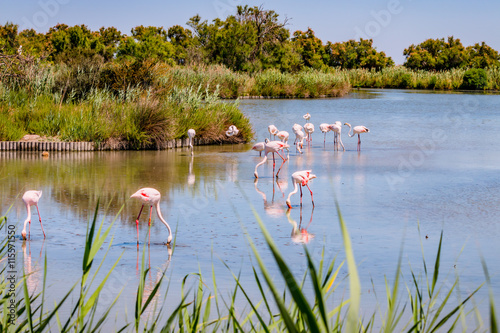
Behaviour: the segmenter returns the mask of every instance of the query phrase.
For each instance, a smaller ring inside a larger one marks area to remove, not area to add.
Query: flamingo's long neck
[[[167,240],[167,244],[171,243],[172,235],[171,229],[169,225],[163,217],[161,212],[160,207],[159,200],[156,204],[156,208],[157,212],[159,218],[162,222],[167,228],[169,232],[169,235]]]
[[[348,133],[349,136],[352,137],[354,136],[354,133],[351,134],[352,128],[352,126],[350,125],[348,125],[350,129]]]
[[[257,170],[260,165],[264,164],[267,160],[267,154],[270,152],[266,151],[265,150],[265,155],[262,161],[257,164],[255,168],[254,174],[257,178],[258,176]]]
[[[296,181],[294,179],[293,183],[294,181],[294,190],[291,192],[289,194],[286,201],[291,207],[290,200],[291,196],[295,194],[296,192],[297,194],[298,189],[298,185]]]
[[[26,234],[26,227],[28,222],[30,222],[31,218],[31,212],[30,205],[28,204],[26,204],[27,213],[27,217],[25,221],[24,220],[24,225],[22,233],[25,234]]]

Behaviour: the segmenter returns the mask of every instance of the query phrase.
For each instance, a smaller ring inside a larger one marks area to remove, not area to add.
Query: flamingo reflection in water
[[[41,276],[41,270],[39,265],[43,262],[42,257],[44,242],[43,240],[40,251],[38,264],[33,264],[32,260],[31,251],[31,242],[24,240],[22,244],[24,272],[26,277],[26,281],[28,292],[30,296],[36,295],[36,292],[41,280],[43,279]]]
[[[148,257],[147,270],[145,267],[145,254],[143,250],[141,268],[139,271],[139,253],[137,257],[137,274],[138,278],[144,281],[144,288],[141,295],[137,294],[137,298],[141,297],[141,303],[142,307],[146,306],[146,303],[149,299],[148,307],[144,309],[141,316],[144,320],[148,320],[151,316],[155,314],[155,309],[161,306],[160,292],[161,288],[160,287],[170,264],[173,251],[171,246],[167,246],[168,259],[160,266],[156,268],[156,272],[154,278],[151,267],[150,247],[148,246]]]
[[[273,183],[273,190],[272,197],[270,203],[267,199],[267,194],[262,191],[258,188],[258,177],[254,181],[254,185],[256,192],[260,194],[264,201],[264,207],[265,213],[271,216],[275,216],[276,217],[284,215],[285,211],[281,203],[283,202],[275,201],[275,192],[276,194],[275,187],[277,186],[284,199],[284,194],[283,189],[286,189],[287,185],[286,180],[282,179],[276,179]]]
[[[308,244],[316,235],[309,233],[307,229],[308,229],[312,222],[313,217],[314,207],[312,208],[309,222],[305,228],[302,228],[302,205],[300,208],[300,216],[299,225],[291,216],[291,209],[289,208],[287,209],[286,214],[288,220],[290,224],[292,224],[291,240],[295,243],[303,243]]]

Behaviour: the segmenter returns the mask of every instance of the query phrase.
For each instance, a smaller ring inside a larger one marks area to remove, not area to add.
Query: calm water
[[[177,234],[177,245],[171,257],[164,244],[169,233],[154,214],[150,248],[146,250],[146,257],[152,269],[148,279],[150,286],[166,268],[170,289],[167,302],[173,306],[179,298],[179,288],[184,275],[201,271],[207,281],[211,281],[211,272],[214,267],[218,285],[227,294],[233,282],[225,263],[235,272],[242,271],[242,280],[252,291],[251,252],[244,229],[261,251],[272,272],[276,274],[251,208],[256,210],[298,276],[306,270],[300,232],[293,228],[306,229],[309,234],[307,247],[317,259],[324,247],[327,258],[343,259],[342,244],[335,205],[337,199],[351,236],[361,278],[365,312],[371,314],[375,308],[373,288],[384,301],[384,277],[393,278],[399,252],[402,245],[404,282],[411,284],[410,265],[417,274],[422,274],[422,250],[429,266],[433,265],[440,234],[444,231],[441,269],[443,289],[449,288],[457,273],[460,277],[460,290],[465,296],[485,280],[480,260],[483,256],[488,266],[495,295],[500,295],[500,222],[500,97],[496,95],[450,93],[446,94],[380,90],[354,92],[345,98],[309,100],[245,100],[240,102],[241,108],[252,121],[258,142],[268,137],[267,126],[272,124],[293,134],[291,128],[294,123],[304,124],[303,114],[309,112],[316,127],[311,148],[304,148],[304,155],[297,155],[292,146],[289,162],[283,165],[277,184],[272,175],[272,162],[260,167],[258,183],[254,181],[253,170],[261,158],[247,145],[196,147],[193,159],[186,150],[133,152],[54,153],[47,160],[30,153],[0,153],[0,206],[2,214],[13,204],[8,216],[10,224],[16,224],[20,233],[26,213],[20,197],[26,189],[44,190],[39,209],[48,239],[43,240],[36,213],[32,220],[32,240],[23,244],[19,237],[16,242],[18,268],[33,272],[29,281],[31,290],[40,290],[43,273],[40,269],[41,258],[47,253],[49,299],[58,300],[80,277],[86,227],[100,198],[99,220],[108,226],[123,206],[112,228],[114,238],[103,268],[109,268],[120,255],[123,255],[103,294],[103,305],[124,288],[117,310],[127,310],[132,321],[137,280],[137,266],[140,259],[136,247],[135,220],[141,205],[128,197],[141,187],[155,187],[162,193],[161,211]],[[356,151],[357,138],[347,136],[347,127],[343,126],[344,153],[333,150],[333,133],[328,133],[325,147],[319,123],[332,123],[338,120],[368,127],[370,132],[362,136],[361,153]],[[292,198],[293,209],[286,215],[285,198],[292,189],[290,174],[301,169],[312,169],[318,178],[311,183],[316,205],[313,210],[308,191],[304,191],[304,204],[300,210],[298,194]],[[140,229],[141,247],[147,236],[147,213],[143,212]],[[480,309],[486,309],[487,291],[485,287],[476,298]],[[341,282],[339,293],[343,293],[349,284]]]

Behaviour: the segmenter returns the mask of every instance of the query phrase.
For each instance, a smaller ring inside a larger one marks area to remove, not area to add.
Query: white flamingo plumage
[[[306,137],[306,141],[312,141],[312,134],[315,130],[314,125],[311,123],[306,123],[304,126],[304,131],[305,131],[307,135]]]
[[[278,132],[279,132],[276,126],[274,125],[269,125],[268,128],[268,130],[270,134],[270,138],[271,140],[271,135],[275,136],[273,137],[275,138]]]
[[[330,125],[326,123],[323,123],[319,125],[321,132],[324,133],[324,144],[326,144],[326,133],[327,133],[331,130]]]
[[[191,149],[191,155],[194,155],[193,148],[193,139],[196,134],[195,130],[193,129],[189,129],[187,132],[189,140],[189,145]]]
[[[345,148],[341,139],[341,136],[342,124],[340,121],[336,121],[335,123],[330,125],[330,129],[334,132],[334,149],[337,149],[338,151],[339,145],[339,141],[343,148],[343,151],[345,151]]]
[[[305,122],[308,123],[311,117],[312,116],[308,113],[307,112],[304,116],[303,114],[303,118],[307,121]]]
[[[303,146],[303,142],[305,135],[303,131],[301,130],[297,130],[299,131],[295,132],[296,137],[295,142],[296,146],[296,150],[297,150],[302,154],[301,148],[302,150]]]
[[[282,158],[283,162],[287,160],[279,153],[279,151],[289,147],[289,145],[280,141],[271,141],[265,144],[264,155],[265,155],[262,161],[257,164],[255,168],[254,174],[255,178],[258,178],[258,174],[257,170],[260,165],[264,164],[267,160],[267,155],[270,153],[276,153]],[[274,158],[274,154],[273,156],[273,171],[274,169],[275,164]],[[278,176],[279,170],[278,171],[276,175],[277,176]]]
[[[153,188],[141,188],[129,198],[135,198],[141,201],[142,203],[141,209],[138,216],[136,220],[137,236],[137,244],[139,244],[139,229],[138,225],[140,216],[145,205],[150,205],[150,210],[148,226],[152,225],[151,224],[151,219],[153,206],[155,206],[158,216],[161,221],[167,228],[169,232],[169,235],[167,239],[167,245],[169,245],[172,239],[172,235],[171,228],[162,216],[159,203],[161,198],[161,195],[159,191]],[[149,232],[148,245],[150,244],[150,230]]]
[[[39,220],[44,237],[45,240],[46,236],[44,232],[41,218],[40,213],[38,207],[38,202],[42,195],[42,191],[30,190],[25,192],[22,198],[23,202],[25,203],[27,211],[27,217],[25,221],[24,222],[24,226],[21,234],[23,239],[27,240],[26,233],[26,226],[29,222],[29,232],[28,232],[30,235],[31,217],[31,205],[35,205],[38,213],[39,219]]]
[[[229,137],[237,135],[239,132],[238,128],[234,125],[230,125],[228,131],[226,131],[226,135]]]
[[[350,129],[348,133],[349,136],[352,137],[357,134],[358,136],[358,143],[357,150],[360,151],[360,143],[361,145],[360,135],[361,133],[365,133],[369,132],[369,129],[366,127],[361,125],[359,126],[352,127],[351,124],[347,123],[344,123],[344,125],[348,126]],[[352,133],[351,135],[351,131],[352,129]]]
[[[275,135],[283,142],[288,143],[289,135],[290,134],[286,131],[280,131]]]
[[[307,186],[311,194],[311,198],[313,206],[314,207],[313,193],[308,184],[310,180],[316,178],[316,175],[312,174],[311,173],[312,170],[301,170],[303,171],[298,171],[292,174],[291,179],[292,177],[292,182],[294,185],[294,190],[291,192],[289,194],[286,201],[288,208],[292,208],[290,199],[293,194],[297,193],[297,192],[300,187],[300,203],[302,206],[302,188],[303,186]]]

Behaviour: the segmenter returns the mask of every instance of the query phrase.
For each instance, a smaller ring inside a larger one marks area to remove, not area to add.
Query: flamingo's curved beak
[[[286,203],[289,209],[293,208],[292,207],[289,201],[286,201]]]

